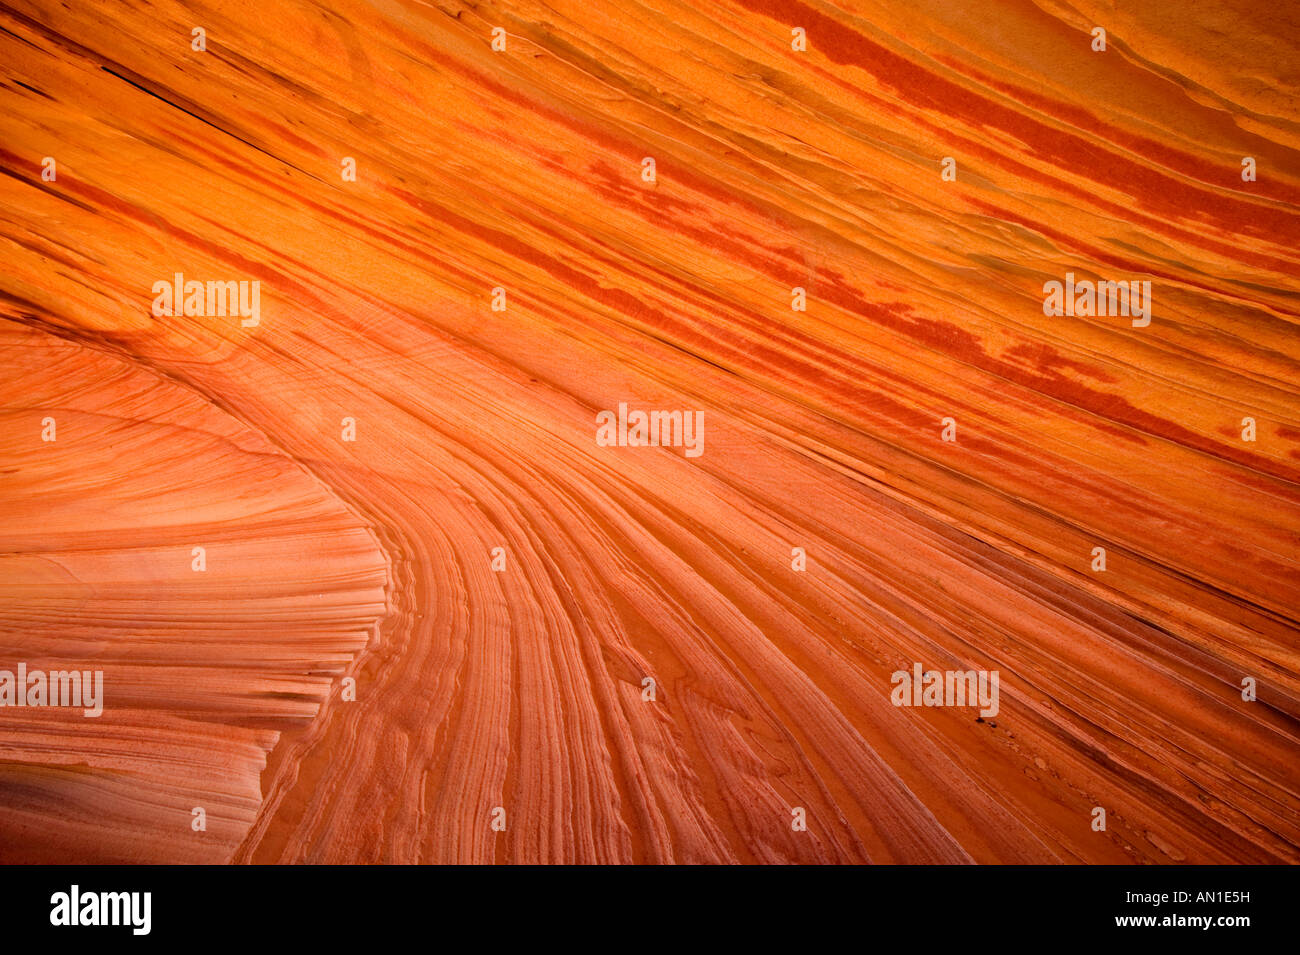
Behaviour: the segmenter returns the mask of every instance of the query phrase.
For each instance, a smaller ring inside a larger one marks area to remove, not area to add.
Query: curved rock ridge
[[[2,475],[0,485],[0,669],[57,672],[101,673],[96,707],[0,707],[0,860],[7,862],[219,862],[228,859],[258,814],[266,758],[284,732],[306,728],[340,687],[386,612],[387,562],[371,530],[298,465],[217,407],[147,368],[54,335],[7,324],[0,329]]]
[[[254,14],[242,3],[65,6],[21,1],[0,12],[0,309],[5,339],[0,468],[4,660],[105,662],[105,716],[0,708],[0,857],[16,861],[459,862],[1300,863],[1300,148],[1295,61],[1300,13],[1233,0],[1114,10],[1106,3],[555,2],[291,0]],[[915,669],[999,674],[997,713],[899,697],[898,677]],[[598,415],[676,411],[697,425],[697,449],[601,440]],[[1110,281],[1132,290],[1133,314],[1048,306],[1051,282],[1074,291]],[[186,307],[184,281],[230,283],[230,308]],[[191,832],[190,809],[207,801],[208,832]],[[207,571],[190,570],[191,548],[207,540]]]

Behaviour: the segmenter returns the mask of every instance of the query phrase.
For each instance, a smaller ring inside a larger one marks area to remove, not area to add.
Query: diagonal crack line
[[[192,117],[226,135],[267,156],[284,165],[312,178],[316,178],[299,167],[216,124],[192,111],[183,107],[126,76],[107,66],[100,68],[137,89]]]

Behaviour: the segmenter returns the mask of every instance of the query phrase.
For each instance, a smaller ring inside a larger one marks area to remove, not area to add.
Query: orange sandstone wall
[[[0,705],[0,862],[1300,862],[1300,218],[1298,11],[1244,0],[1145,3],[959,2],[481,3],[354,0],[67,5],[16,1],[0,9],[0,668],[103,670],[104,710]],[[699,452],[601,442],[596,417],[621,405],[700,415]],[[894,673],[996,670],[999,709],[896,704]],[[1149,282],[1149,322],[1119,314],[1045,314],[1046,285],[1071,281]],[[260,283],[256,315],[157,302],[178,272],[187,280]]]

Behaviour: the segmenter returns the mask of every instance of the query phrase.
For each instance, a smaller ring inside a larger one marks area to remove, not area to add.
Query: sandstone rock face
[[[414,0],[129,5],[16,1],[0,21],[0,670],[102,670],[103,715],[55,706],[0,706],[0,862],[1300,862],[1300,165],[1294,8],[1226,0],[1115,11],[1110,3],[591,3],[425,3]],[[921,670],[998,672],[997,715],[966,706],[896,705],[894,675]],[[699,451],[598,441],[597,415],[620,407],[700,415]],[[1149,284],[1148,319],[1079,304],[1047,315],[1047,285]]]

